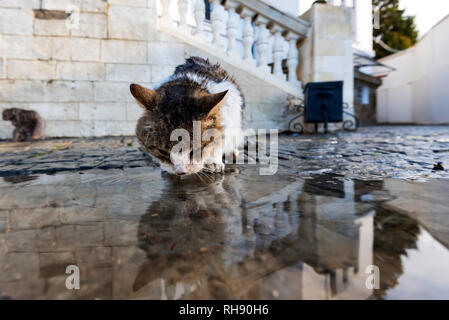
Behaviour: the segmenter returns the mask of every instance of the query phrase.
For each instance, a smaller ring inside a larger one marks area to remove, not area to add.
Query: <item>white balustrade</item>
[[[236,11],[238,4],[232,1],[226,1],[225,8],[228,9],[227,33],[228,44],[227,53],[230,56],[236,57],[240,55],[237,49],[236,40],[238,35],[239,27],[239,17]]]
[[[161,0],[162,2],[162,11],[161,22],[162,22],[167,25],[172,25],[173,23],[170,13],[170,8],[172,0]]]
[[[190,30],[190,29],[187,23],[188,16],[189,10],[189,4],[190,0],[178,0],[178,6],[180,19],[179,26],[183,32],[184,31]]]
[[[296,85],[299,83],[297,76],[298,58],[298,54],[299,54],[297,46],[297,43],[299,39],[299,37],[296,33],[289,32],[286,37],[288,44],[289,47],[287,57],[288,79],[288,80],[291,84]]]
[[[259,68],[269,70],[268,64],[269,46],[269,32],[267,28],[267,23],[268,25],[269,20],[261,16],[257,16],[255,22],[258,27],[258,36],[256,42],[256,48],[258,55],[258,61],[257,65]]]
[[[211,13],[211,26],[213,34],[212,43],[215,46],[221,49],[225,47],[224,46],[221,36],[222,30],[223,32],[224,22],[224,9],[220,3],[222,1],[218,0],[210,0],[210,1],[213,6],[213,10]]]
[[[300,19],[283,15],[274,9],[257,0],[227,0],[222,4],[222,0],[210,0],[212,7],[210,27],[212,31],[211,44],[215,50],[222,51],[231,57],[241,59],[249,66],[257,66],[260,72],[271,73],[269,65],[271,61],[270,54],[272,54],[273,67],[272,72],[274,76],[287,81],[297,87],[300,83],[297,78],[298,56],[298,41],[306,36],[309,28],[308,24]],[[177,0],[179,15],[179,25],[176,27],[170,14],[170,7],[173,0],[162,0],[162,12],[161,19],[162,25],[174,30],[177,28],[190,37],[200,39],[202,43],[207,43],[206,38],[205,5],[204,0]],[[190,31],[192,27],[189,23],[190,6],[193,6],[193,18],[195,22],[192,35]],[[285,59],[288,70],[288,80],[284,74],[282,64]],[[243,46],[243,55],[237,44],[238,39]],[[253,52],[254,44],[257,52],[257,64]],[[223,34],[227,39],[227,47],[225,50]],[[284,51],[286,40],[288,45],[288,51]],[[243,25],[242,35],[238,32]],[[271,36],[273,45],[270,50]],[[225,22],[226,14],[227,10],[227,19]],[[257,37],[255,30],[257,26]],[[347,3],[342,0],[342,4]]]
[[[244,49],[243,60],[252,64],[255,64],[255,61],[253,57],[252,48],[254,41],[254,29],[252,25],[252,18],[255,14],[253,11],[247,8],[243,8],[240,13],[241,16],[244,20],[244,25],[242,37],[243,39],[243,45]]]
[[[205,5],[204,0],[196,0],[194,10],[194,15],[196,23],[196,27],[195,30],[194,35],[204,40],[205,36],[204,31],[205,9]]]
[[[282,61],[284,57],[284,41],[282,36],[283,28],[277,25],[274,25],[271,29],[274,35],[273,50],[272,48],[273,56],[273,74],[278,77],[286,79],[283,73],[282,65]]]

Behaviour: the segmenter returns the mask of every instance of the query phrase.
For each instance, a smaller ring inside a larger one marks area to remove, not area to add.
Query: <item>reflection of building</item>
[[[303,190],[309,192],[298,195],[298,207],[303,222],[300,227],[300,241],[303,245],[306,254],[304,261],[307,265],[313,268],[313,272],[309,269],[310,278],[324,277],[325,283],[324,291],[309,295],[304,291],[304,298],[328,298],[369,297],[372,292],[365,287],[366,274],[365,270],[368,265],[372,264],[372,215],[357,216],[358,212],[352,199],[355,192],[353,182],[344,181],[335,176],[325,175],[316,179],[306,180]]]
[[[278,297],[290,299],[331,298],[368,298],[372,292],[365,287],[365,268],[372,263],[373,220],[371,214],[359,216],[353,201],[354,193],[354,183],[340,181],[332,176],[324,176],[304,182],[294,182],[287,186],[280,184],[277,190],[265,191],[267,196],[257,197],[241,209],[241,204],[228,194],[225,202],[215,205],[217,197],[203,192],[190,197],[181,196],[182,203],[178,203],[168,194],[172,202],[166,209],[177,214],[162,214],[164,200],[153,203],[139,226],[141,246],[148,254],[148,260],[136,279],[139,289],[160,278],[179,288],[183,286],[184,298],[250,298],[257,299]],[[201,210],[203,199],[214,199],[210,206],[213,216],[226,224],[215,223],[215,228],[209,217],[194,218]],[[181,230],[191,230],[196,235],[181,237]],[[244,199],[255,197],[242,185],[240,190],[245,190]],[[189,290],[198,283],[204,284],[188,294]],[[176,243],[175,249],[170,249],[166,241]],[[194,208],[187,216],[184,208]],[[161,218],[151,216],[158,211]],[[320,189],[319,185],[331,187]],[[225,190],[230,190],[228,186],[223,185]],[[214,291],[217,285],[222,289]],[[161,243],[156,239],[165,239]]]
[[[326,174],[302,181],[290,176],[257,176],[253,172],[215,177],[214,181],[181,183],[168,177],[161,178],[159,171],[146,168],[123,171],[87,172],[82,175],[39,176],[36,180],[23,181],[19,194],[15,188],[18,181],[0,182],[0,288],[2,295],[14,298],[46,298],[67,299],[84,298],[121,299],[126,298],[177,299],[181,298],[324,299],[364,299],[372,296],[371,290],[366,289],[366,267],[374,262],[382,268],[381,284],[384,291],[374,293],[376,297],[382,297],[385,291],[395,286],[403,271],[401,261],[406,249],[414,247],[417,237],[417,222],[409,217],[392,212],[378,211],[373,195],[385,191],[381,182],[346,181],[337,176]],[[71,263],[80,266],[82,281],[81,290],[70,291],[65,288],[65,267]]]

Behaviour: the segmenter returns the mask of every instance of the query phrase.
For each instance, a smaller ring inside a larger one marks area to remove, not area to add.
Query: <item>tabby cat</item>
[[[131,93],[145,111],[142,117],[138,120],[136,134],[143,149],[160,163],[162,170],[178,175],[187,175],[196,173],[202,170],[217,172],[223,172],[224,168],[223,155],[236,154],[238,147],[243,143],[243,122],[244,98],[239,87],[230,75],[219,64],[211,64],[208,60],[197,57],[189,57],[183,65],[179,65],[172,76],[155,90],[151,90],[136,84],[131,84],[130,89]],[[188,150],[172,151],[173,147],[179,142],[171,137],[175,129],[183,129],[190,134],[190,141]],[[201,138],[201,158],[193,157],[194,153],[194,121],[200,122]],[[219,133],[219,137],[208,138],[204,135],[210,128]]]

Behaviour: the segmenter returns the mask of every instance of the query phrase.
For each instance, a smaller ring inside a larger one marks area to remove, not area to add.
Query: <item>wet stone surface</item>
[[[112,138],[108,139],[95,139],[85,140],[81,139],[73,141],[68,139],[56,141],[48,141],[29,144],[14,144],[17,148],[13,148],[7,143],[0,144],[0,153],[3,145],[6,150],[0,154],[0,176],[20,176],[34,174],[51,174],[62,171],[81,171],[93,169],[110,169],[114,168],[118,169],[147,166],[148,164],[142,153],[136,147],[132,147],[133,143],[133,139],[128,138],[126,143],[120,141],[123,139]]]
[[[445,166],[449,168],[449,127],[413,127],[405,126],[403,127],[377,127],[363,128],[357,132],[325,135],[280,135],[279,140],[279,166],[292,169],[292,174],[303,176],[319,173],[330,172],[350,178],[371,179],[396,178],[414,179],[437,178],[449,178],[449,170],[445,170]],[[150,163],[138,149],[138,144],[134,138],[107,138],[105,139],[69,139],[53,140],[25,144],[0,142],[0,176],[13,176],[45,173],[50,174],[62,171],[81,171],[95,169],[118,169],[150,166],[155,164]]]
[[[230,165],[225,175],[207,175],[179,178],[162,174],[157,166],[146,161],[131,138],[47,140],[31,144],[0,143],[0,290],[0,297],[15,299],[132,299],[136,298],[159,299],[389,299],[415,298],[449,299],[449,200],[447,196],[449,177],[447,170],[432,170],[439,161],[444,169],[449,166],[449,129],[445,127],[372,127],[355,132],[332,135],[280,136],[278,172],[271,176],[261,176],[257,165]],[[67,290],[65,268],[73,264],[80,268],[80,290]],[[370,264],[378,266],[380,271],[380,289],[366,288],[367,268]]]

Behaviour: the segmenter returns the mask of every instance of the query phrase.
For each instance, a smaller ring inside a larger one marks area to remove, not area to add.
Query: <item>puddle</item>
[[[433,179],[422,182],[412,182],[395,179],[368,181],[350,179],[325,171],[310,171],[308,176],[293,175],[290,168],[281,166],[275,176],[258,176],[256,167],[240,167],[240,172],[221,176],[180,179],[161,174],[158,168],[137,168],[100,170],[19,177],[5,177],[0,180],[0,293],[4,299],[256,299],[449,299],[449,251],[448,200],[444,193],[448,191],[449,181]],[[74,264],[80,269],[80,290],[66,289],[66,268]],[[367,268],[375,264],[380,270],[379,289],[367,289]]]

